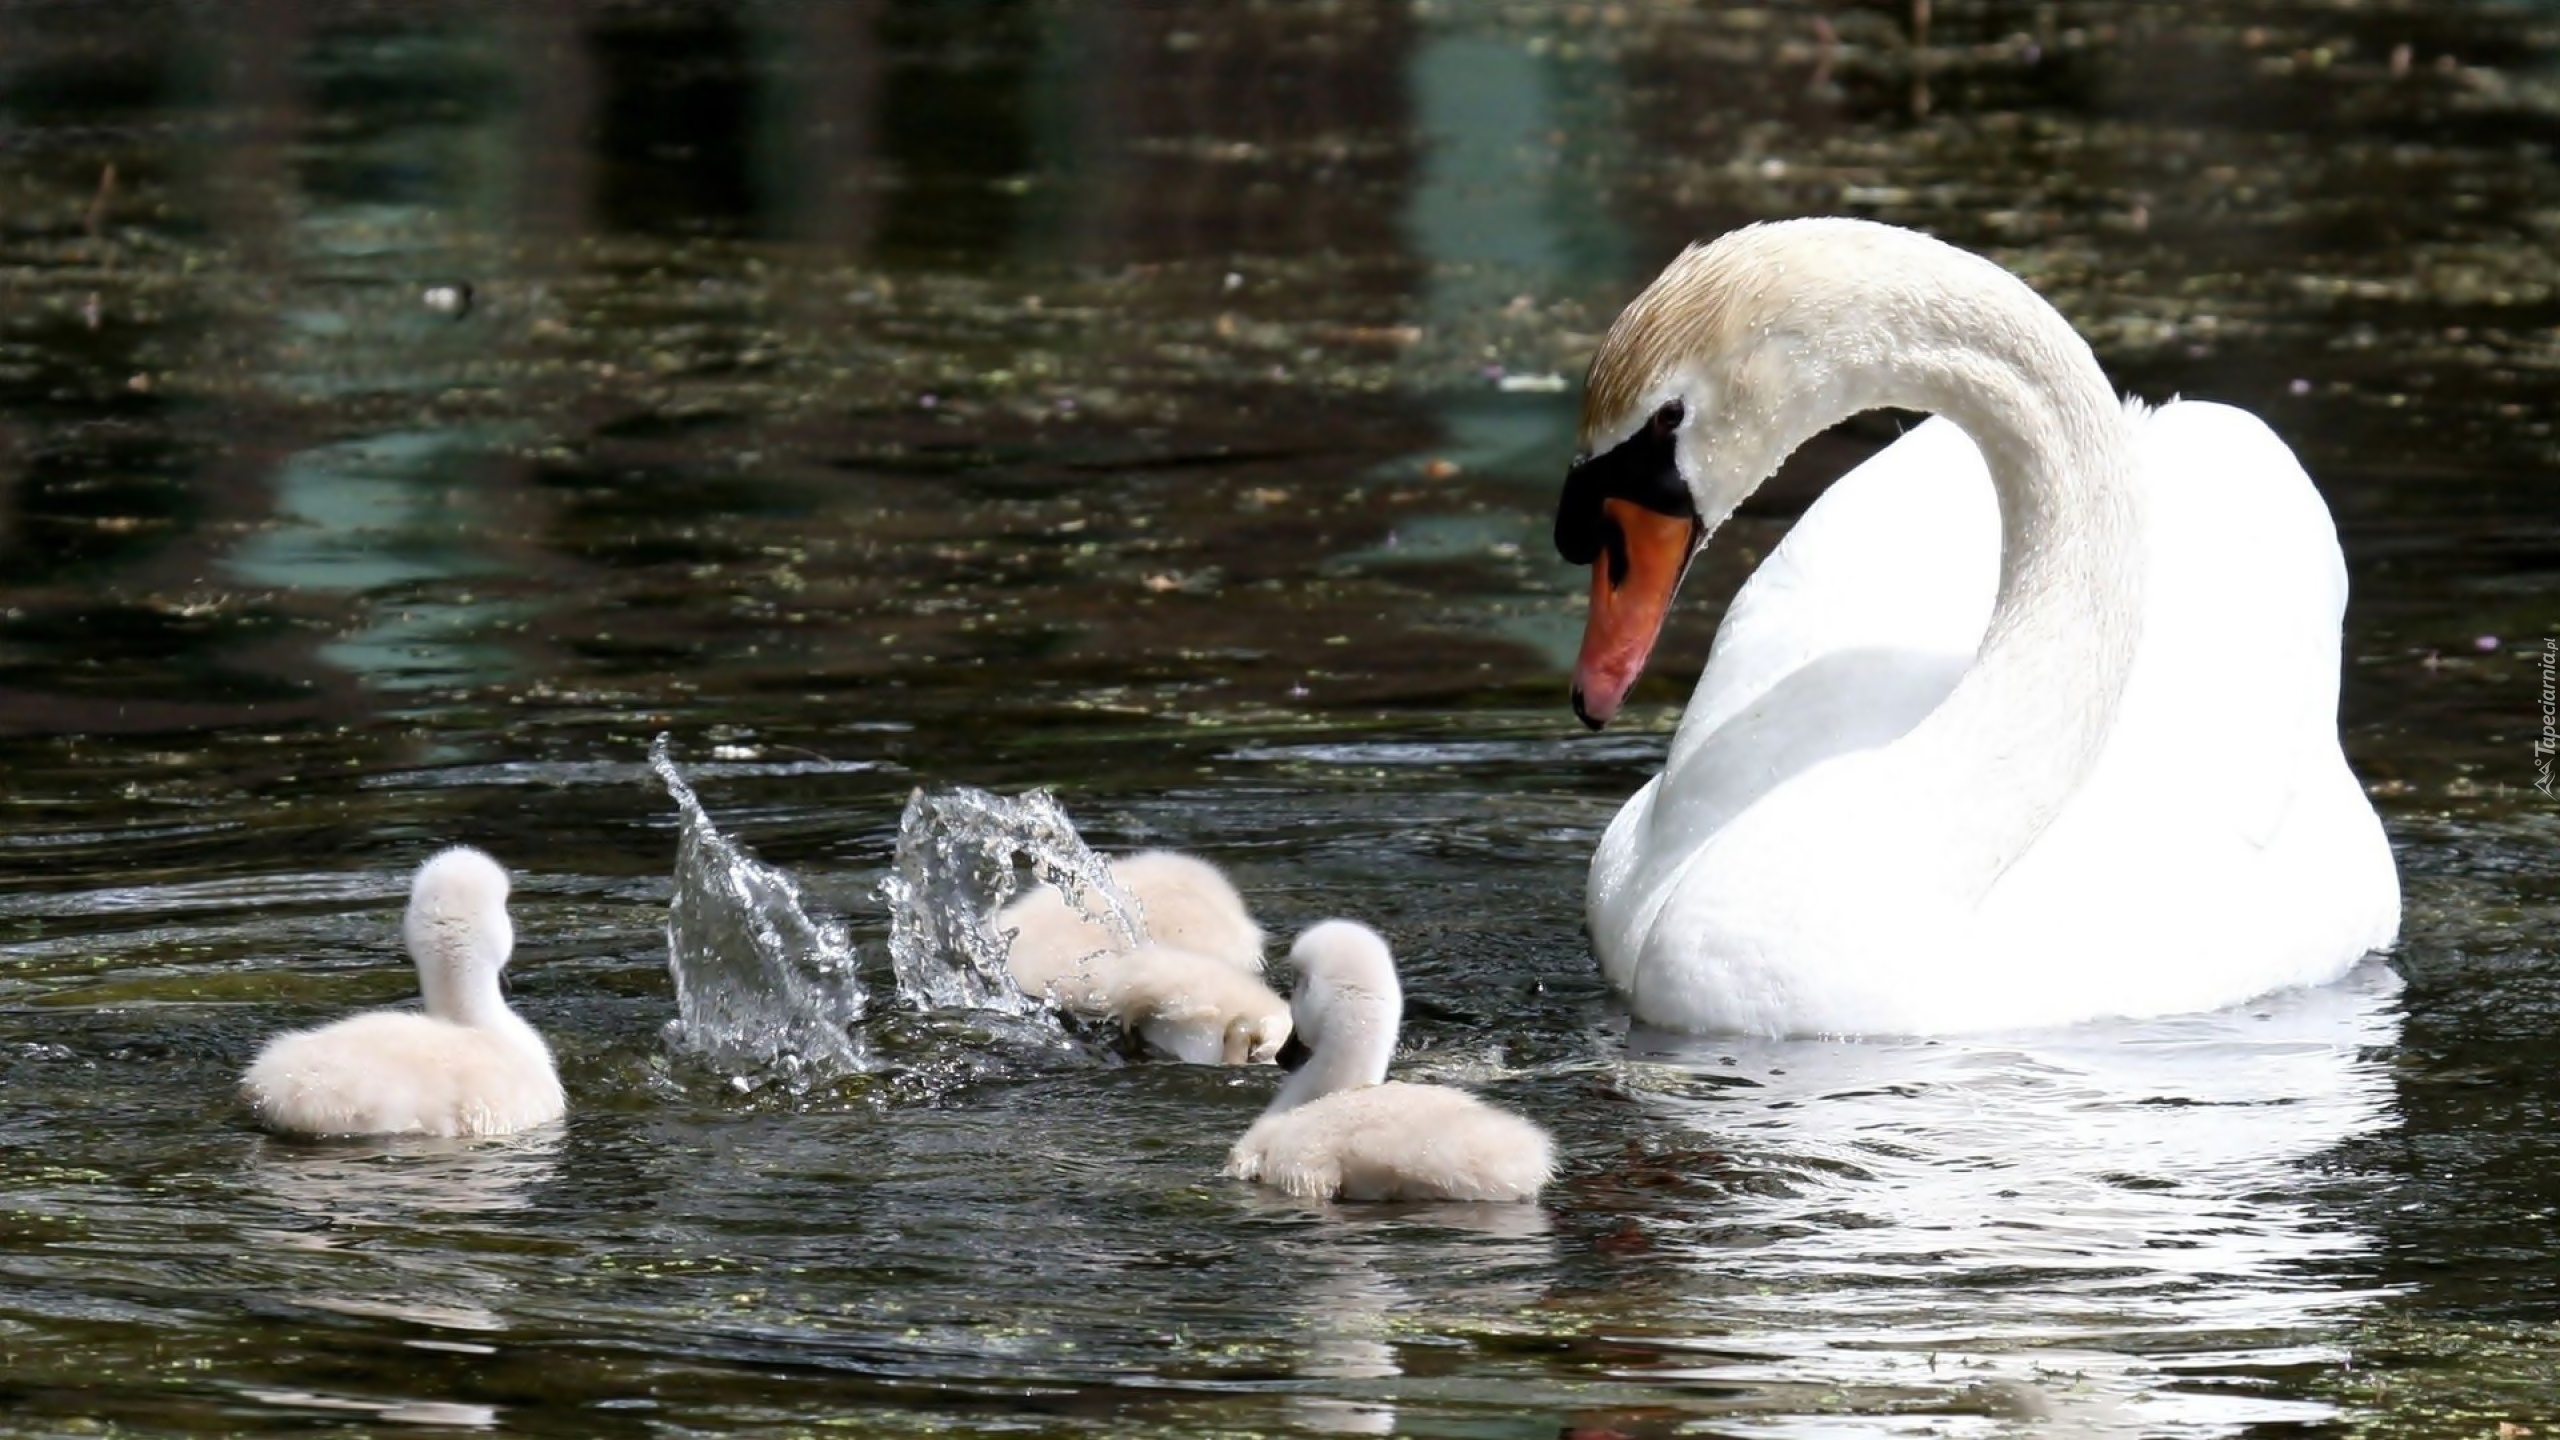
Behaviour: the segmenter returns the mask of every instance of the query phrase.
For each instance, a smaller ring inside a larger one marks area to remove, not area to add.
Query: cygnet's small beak
[[[1693,515],[1668,515],[1628,499],[1610,498],[1600,502],[1604,547],[1593,560],[1590,607],[1571,694],[1576,715],[1594,731],[1612,720],[1642,672],[1686,572],[1704,539],[1704,525]]]
[[[1276,1064],[1285,1071],[1294,1072],[1303,1067],[1311,1057],[1312,1051],[1293,1030],[1287,1041],[1281,1046],[1274,1058]]]

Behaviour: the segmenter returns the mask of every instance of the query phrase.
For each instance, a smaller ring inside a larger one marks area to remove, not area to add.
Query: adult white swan
[[[1592,860],[1586,911],[1600,965],[1643,1021],[1677,1029],[1769,1033],[1946,1033],[2215,1008],[2284,986],[2325,983],[2397,936],[2398,880],[2381,826],[2339,751],[2335,718],[2346,580],[2329,512],[2288,449],[2255,417],[2221,405],[2120,403],[2084,341],[2028,287],[1990,262],[1921,235],[1870,222],[1826,218],[1750,227],[1683,254],[1617,317],[1595,356],[1555,530],[1560,553],[1594,572],[1573,703],[1588,725],[1606,724],[1639,674],[1688,563],[1722,521],[1804,440],[1850,414],[1887,405],[1936,415],[1824,493],[1735,598],[1660,774],[1620,811]]]

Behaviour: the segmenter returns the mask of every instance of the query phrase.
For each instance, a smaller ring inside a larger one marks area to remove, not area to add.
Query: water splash
[[[990,915],[1016,893],[1024,873],[1057,886],[1076,907],[1126,944],[1144,937],[1140,907],[1114,883],[1106,862],[1083,843],[1062,807],[1045,791],[1009,799],[965,787],[912,795],[902,820],[893,868],[877,887],[887,911],[889,961],[899,1008],[890,1015],[871,1015],[858,952],[843,924],[811,918],[795,878],[755,859],[717,829],[673,759],[671,736],[659,736],[648,762],[678,807],[682,831],[666,933],[680,1016],[666,1027],[670,1048],[703,1058],[749,1092],[777,1083],[794,1098],[846,1075],[866,1076],[861,1092],[877,1103],[934,1102],[970,1085],[1052,1065],[1060,1053],[1097,1058],[1109,1052],[1082,1044],[1045,1000],[1021,993],[1004,963],[1011,935],[988,924]]]
[[[921,1009],[961,1008],[1021,1017],[1045,1011],[1045,1003],[1018,990],[1004,962],[1010,935],[989,925],[990,914],[1015,894],[1022,863],[1037,879],[1054,885],[1079,909],[1131,947],[1144,940],[1143,919],[1137,903],[1118,887],[1105,860],[1084,844],[1062,807],[1045,789],[1010,798],[967,787],[913,793],[903,814],[893,870],[878,887],[891,915],[890,950],[901,998]]]
[[[649,762],[680,811],[681,833],[667,928],[669,960],[680,1015],[666,1030],[675,1048],[702,1056],[749,1090],[777,1081],[796,1094],[824,1081],[873,1068],[869,1047],[859,1028],[869,997],[856,971],[857,953],[841,923],[815,921],[805,910],[799,888],[789,874],[755,859],[716,829],[672,759],[670,736],[661,733],[651,746]]]

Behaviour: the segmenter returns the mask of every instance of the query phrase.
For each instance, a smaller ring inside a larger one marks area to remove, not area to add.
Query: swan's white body
[[[428,860],[415,879],[404,925],[405,940],[419,972],[426,1013],[376,1010],[311,1030],[287,1032],[268,1042],[242,1079],[242,1094],[262,1125],[279,1132],[317,1136],[415,1134],[451,1137],[501,1135],[559,1119],[566,1101],[547,1043],[505,1004],[498,977],[512,949],[513,932],[505,909],[509,883],[503,870],[483,852],[458,846]]]
[[[1708,531],[1797,441],[1844,414],[1886,403],[1940,412],[1824,493],[1734,600],[1660,774],[1618,813],[1591,863],[1587,918],[1603,970],[1644,1020],[1676,1029],[1764,1033],[1955,1033],[2218,1008],[2282,987],[2327,983],[2397,936],[2399,886],[2385,835],[2340,750],[2336,718],[2345,573],[2328,510],[2288,449],[2254,416],[2220,405],[2122,406],[2060,316],[1995,267],[1931,240],[1856,222],[1799,222],[1739,232],[1713,285],[1751,284],[1762,353],[1690,361],[1682,380],[1701,389],[1679,459]],[[1791,287],[1812,300],[1800,332],[1769,318]],[[1843,334],[1823,314],[1858,304]]]
[[[1360,1201],[1525,1201],[1533,1199],[1555,1170],[1552,1141],[1538,1125],[1454,1088],[1384,1081],[1400,1026],[1401,994],[1390,951],[1375,931],[1336,919],[1302,933],[1291,953],[1302,974],[1293,1003],[1297,1036],[1311,1053],[1232,1151],[1225,1173],[1303,1197]]]
[[[991,930],[1011,933],[1006,960],[1016,984],[1028,995],[1047,997],[1069,1012],[1120,1022],[1151,1045],[1191,1064],[1269,1063],[1290,1034],[1290,1007],[1261,980],[1263,936],[1230,881],[1210,862],[1176,852],[1148,851],[1110,861],[1113,883],[1138,904],[1143,943],[1134,947],[1051,885],[1038,884],[990,917]]]

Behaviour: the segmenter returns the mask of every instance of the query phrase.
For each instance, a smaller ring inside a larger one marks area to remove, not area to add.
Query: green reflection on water
[[[520,669],[507,649],[484,639],[493,629],[535,613],[524,604],[416,598],[437,583],[491,574],[498,568],[483,540],[493,518],[473,511],[477,495],[466,473],[488,453],[489,436],[449,430],[380,434],[305,451],[286,460],[275,472],[273,525],[248,537],[225,563],[245,583],[305,591],[376,596],[378,600],[362,627],[318,647],[318,657],[387,690],[504,681]]]

